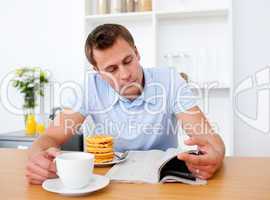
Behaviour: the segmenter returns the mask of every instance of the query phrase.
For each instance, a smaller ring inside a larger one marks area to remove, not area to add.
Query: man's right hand
[[[26,177],[29,183],[34,184],[42,184],[45,180],[49,178],[53,178],[57,176],[56,173],[56,167],[54,161],[53,161],[56,156],[60,154],[60,150],[56,148],[49,148],[48,150],[39,152],[29,157],[29,159],[26,166]]]

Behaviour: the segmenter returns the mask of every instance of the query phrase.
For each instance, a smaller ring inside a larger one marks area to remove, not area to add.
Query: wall
[[[22,66],[38,66],[53,72],[52,77],[61,83],[68,81],[72,81],[79,82],[83,80],[84,64],[84,54],[83,50],[84,36],[84,2],[73,0],[48,0],[44,1],[28,0],[22,1],[18,0],[0,1],[0,22],[1,26],[0,49],[0,75],[1,81],[10,71]],[[23,129],[23,120],[22,116],[9,112],[3,104],[5,99],[3,93],[1,93],[0,116],[0,133]],[[14,89],[9,88],[9,96],[12,103],[19,107],[22,103],[22,98]],[[45,97],[46,103],[48,103],[48,98]]]
[[[239,95],[237,107],[240,111],[240,114],[236,112],[234,119],[235,123],[234,130],[234,137],[235,155],[248,156],[270,156],[270,140],[269,123],[270,125],[269,114],[270,95],[269,86],[270,80],[269,71],[266,70],[262,75],[262,79],[267,83],[268,81],[268,88],[263,89],[255,85],[255,81],[254,77],[256,72],[260,71],[268,65],[270,65],[270,58],[269,54],[270,50],[270,25],[269,27],[270,14],[269,10],[270,6],[270,1],[266,0],[234,0],[233,3],[234,27],[234,56],[235,60],[234,73],[235,73],[234,78],[235,89],[245,80],[251,76],[255,87],[247,90],[240,95]]]

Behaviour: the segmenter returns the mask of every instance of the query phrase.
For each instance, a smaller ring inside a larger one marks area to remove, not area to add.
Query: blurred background
[[[73,96],[73,101],[77,100],[75,94],[80,93],[80,86],[84,80],[84,76],[91,67],[87,62],[84,55],[84,41],[90,31],[100,24],[107,23],[118,23],[127,27],[133,35],[138,49],[142,57],[141,61],[142,67],[174,67],[181,73],[185,73],[202,109],[215,129],[220,133],[226,144],[227,155],[248,156],[270,156],[270,55],[270,28],[269,24],[270,16],[270,1],[264,0],[159,0],[51,0],[44,1],[38,0],[0,0],[0,78],[1,83],[0,116],[0,145],[9,147],[9,141],[8,137],[3,137],[1,143],[1,135],[24,134],[25,125],[23,104],[25,99],[12,84],[17,69],[25,67],[39,68],[46,72],[46,76],[49,81],[44,87],[44,95],[39,95],[35,108],[46,127],[46,120],[54,107],[62,107],[66,99]],[[32,142],[17,136],[15,147],[24,147]]]

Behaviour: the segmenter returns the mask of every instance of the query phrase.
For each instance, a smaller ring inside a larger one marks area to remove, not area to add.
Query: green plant
[[[24,94],[24,103],[23,107],[27,109],[28,108],[33,108],[37,105],[35,100],[37,95],[44,96],[44,87],[48,82],[48,80],[46,72],[37,67],[33,68],[23,67],[25,68],[20,68],[16,70],[15,77],[12,81],[14,87],[18,89],[20,93]]]

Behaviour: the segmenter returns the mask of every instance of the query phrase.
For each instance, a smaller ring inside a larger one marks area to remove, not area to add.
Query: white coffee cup
[[[60,155],[59,155],[55,158],[56,164],[57,174],[59,177],[64,186],[71,189],[76,189],[81,188],[88,185],[92,177],[94,164],[94,155],[90,153],[80,152],[72,152],[68,153],[64,153]]]

